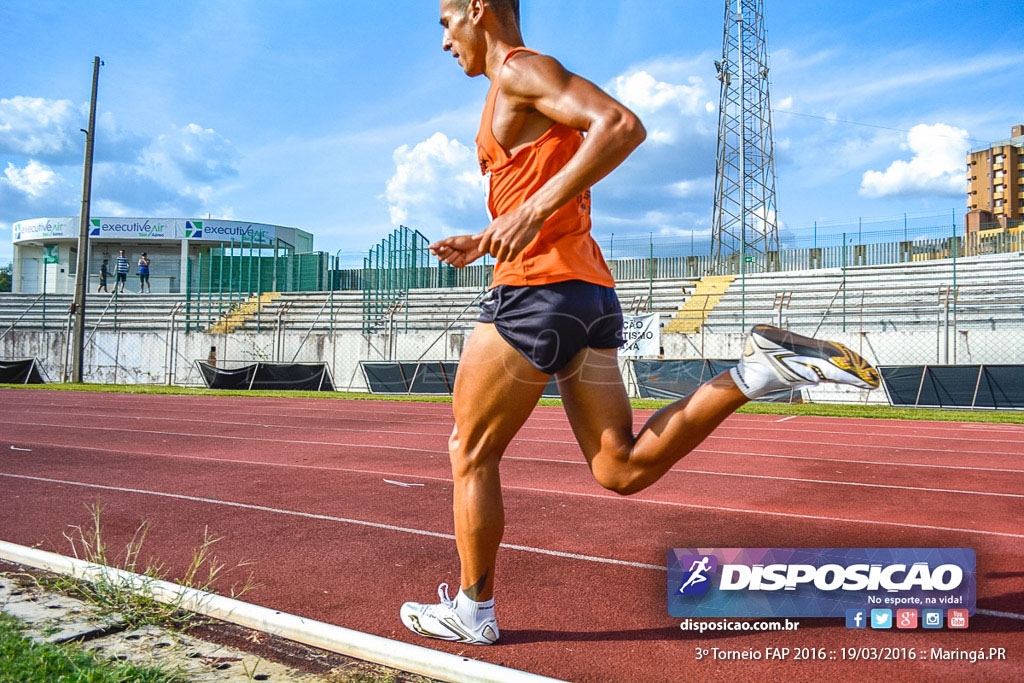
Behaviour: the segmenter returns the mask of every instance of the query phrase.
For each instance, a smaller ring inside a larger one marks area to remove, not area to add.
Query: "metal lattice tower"
[[[764,18],[764,0],[726,0],[722,61],[715,63],[721,83],[712,242],[712,257],[719,266],[732,270],[729,265],[738,261],[739,273],[771,269],[768,253],[778,251],[778,240],[773,140]]]

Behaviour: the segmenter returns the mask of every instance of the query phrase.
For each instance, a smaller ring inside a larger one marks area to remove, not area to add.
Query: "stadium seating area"
[[[700,307],[706,334],[740,332],[745,324],[772,321],[804,334],[845,324],[848,329],[877,332],[921,330],[938,325],[948,309],[954,310],[957,327],[996,330],[1008,327],[1024,327],[1024,253],[958,259],[956,265],[956,299],[952,296],[953,262],[949,259],[891,265],[850,267],[845,270],[831,269],[755,274],[733,280],[717,303]],[[229,329],[248,333],[276,328],[279,320],[290,330],[362,332],[367,322],[374,332],[440,331],[450,324],[455,331],[469,330],[477,317],[474,303],[482,291],[478,288],[414,289],[392,306],[392,311],[364,322],[362,291],[293,292],[246,306],[242,302],[205,296],[187,302],[184,295],[127,293],[116,296],[90,293],[87,306],[89,328],[149,331],[168,328],[173,313],[176,328],[206,331],[230,313],[236,312]],[[617,292],[625,312],[659,312],[666,327],[700,287],[696,279],[618,282]],[[48,295],[43,303],[36,294],[0,294],[0,335],[7,329],[58,329],[66,324],[71,295]]]
[[[176,326],[184,326],[189,312],[194,320],[196,315],[194,302],[187,308],[185,296],[180,294],[141,294],[127,292],[116,297],[105,293],[90,293],[87,298],[86,309],[87,325],[91,328],[98,325],[100,329],[117,329],[127,331],[150,331],[155,328],[166,329],[174,312]],[[0,334],[11,326],[15,329],[58,329],[66,325],[73,298],[71,294],[48,294],[43,301],[38,294],[19,294],[5,293],[0,296]],[[211,316],[216,311],[218,316],[230,310],[234,303],[229,301],[220,302],[214,299],[211,305]]]
[[[804,334],[844,326],[848,329],[876,332],[896,331],[903,332],[933,328],[945,318],[948,309],[958,328],[1004,329],[1008,327],[1024,327],[1024,253],[957,259],[954,290],[954,262],[950,259],[877,266],[848,267],[845,274],[839,269],[757,274],[737,279],[707,317],[706,332],[739,332],[745,323],[770,321]]]

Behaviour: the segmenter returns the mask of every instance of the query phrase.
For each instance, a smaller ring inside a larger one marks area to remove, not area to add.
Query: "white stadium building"
[[[113,287],[115,277],[113,273],[119,250],[124,250],[129,262],[128,289],[138,289],[136,270],[142,252],[151,260],[150,275],[152,292],[177,293],[184,291],[188,260],[211,249],[258,250],[265,254],[305,253],[313,251],[313,234],[296,228],[243,221],[198,218],[112,217],[91,217],[89,228],[89,289],[94,292],[98,284],[101,263],[106,259],[111,273],[107,286]],[[29,219],[15,222],[12,227],[13,257],[12,287],[14,292],[66,294],[74,293],[77,270],[79,216]]]

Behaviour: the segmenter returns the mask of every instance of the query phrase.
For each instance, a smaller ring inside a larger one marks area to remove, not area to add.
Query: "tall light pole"
[[[725,0],[725,9],[722,60],[715,62],[720,86],[719,124],[712,240],[712,257],[719,267],[738,257],[740,274],[767,269],[769,252],[778,251],[774,157],[764,14],[764,0]]]
[[[73,333],[73,372],[72,381],[78,383],[83,382],[83,363],[86,297],[89,274],[89,236],[91,189],[97,95],[99,68],[103,63],[98,56],[94,58],[94,65],[88,130],[83,130],[86,134],[86,139],[81,210],[77,260],[77,273],[73,308],[75,315]]]

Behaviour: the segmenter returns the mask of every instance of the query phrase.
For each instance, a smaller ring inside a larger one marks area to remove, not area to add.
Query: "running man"
[[[461,268],[487,253],[497,258],[492,285],[460,361],[453,396],[455,427],[449,439],[456,541],[461,563],[461,589],[453,601],[443,583],[439,588],[440,604],[404,603],[399,614],[405,626],[422,636],[482,645],[494,643],[500,637],[494,610],[495,566],[505,523],[498,467],[504,450],[531,413],[551,375],[555,375],[567,416],[590,470],[599,485],[626,496],[653,484],[745,402],[771,392],[829,381],[870,389],[878,386],[878,374],[863,359],[839,344],[819,341],[760,324],[750,332],[740,364],[700,387],[693,395],[661,409],[634,436],[631,408],[616,358],[623,323],[612,277],[590,232],[590,188],[620,164],[643,140],[646,132],[635,115],[595,85],[564,69],[555,59],[525,48],[519,29],[518,0],[440,0],[443,49],[452,53],[468,76],[486,75],[491,82],[477,139],[481,170],[490,176],[489,207],[493,221],[480,233],[447,238],[430,246],[442,261]]]
[[[129,262],[124,250],[119,250],[119,255],[116,260],[115,267],[116,278],[115,285],[115,292],[118,291],[117,288],[120,284],[120,292],[123,293],[126,283],[129,270]]]

